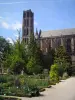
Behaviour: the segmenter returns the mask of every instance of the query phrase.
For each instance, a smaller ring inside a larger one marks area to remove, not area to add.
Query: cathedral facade
[[[45,55],[48,51],[50,46],[52,49],[57,49],[60,45],[65,47],[66,51],[68,52],[72,59],[72,64],[75,64],[75,28],[71,28],[69,29],[55,30],[45,31],[41,31],[40,29],[39,33],[36,29],[35,38],[38,43],[39,41],[40,48]],[[22,33],[22,39],[27,43],[28,43],[30,35],[30,33],[34,34],[34,13],[30,10],[26,10],[28,11],[24,11],[23,14],[23,18]]]

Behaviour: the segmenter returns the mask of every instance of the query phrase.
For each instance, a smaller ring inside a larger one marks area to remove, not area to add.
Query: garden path
[[[29,98],[22,97],[21,99],[24,100],[75,100],[75,77],[72,77],[66,80],[61,80],[63,81],[53,86],[51,87],[53,88],[49,88],[45,90],[47,91],[41,92],[41,94],[43,96]]]

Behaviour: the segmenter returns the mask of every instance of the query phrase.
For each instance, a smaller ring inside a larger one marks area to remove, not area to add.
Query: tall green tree
[[[60,46],[56,49],[55,54],[55,62],[63,63],[63,61],[64,61],[71,64],[71,57],[66,51],[65,47],[61,46]]]
[[[36,72],[35,73],[35,69],[37,69],[36,71],[39,73],[42,68],[41,54],[42,54],[40,49],[37,44],[35,39],[34,34],[30,34],[30,40],[28,46],[28,59],[27,68],[29,72],[29,74],[31,70],[31,74],[36,73],[37,73],[37,72]],[[40,70],[38,71],[38,69]],[[33,62],[34,62],[34,63],[33,64]],[[38,66],[39,67],[37,67],[37,66]],[[40,68],[40,66],[41,66],[41,67]],[[32,71],[33,71],[33,72],[32,73]]]
[[[40,57],[41,59],[41,55],[42,53],[36,42],[34,35],[35,34],[30,34],[30,40],[28,46],[28,55],[29,59],[32,57],[34,57],[37,63],[40,64],[41,60]]]
[[[14,42],[13,46],[12,53],[7,55],[7,58],[5,62],[4,63],[5,67],[8,67],[11,71],[12,73],[16,74],[20,74],[23,69],[24,72],[25,70],[26,72],[25,67],[27,61],[26,58],[25,45],[21,40],[20,37],[20,32],[19,34],[19,38],[15,41],[17,42]]]
[[[30,39],[28,45],[28,55],[30,59],[33,55],[34,58],[35,56],[36,44],[34,36],[34,34],[30,34]]]
[[[4,38],[0,36],[0,66],[4,67],[3,64],[3,63],[6,59],[7,55],[8,52],[10,55],[11,51],[11,44]]]
[[[60,67],[63,66],[65,72],[66,70],[70,76],[71,72],[71,57],[66,51],[65,47],[61,46],[59,46],[56,51],[55,54],[55,59],[54,63],[56,63],[60,64]]]

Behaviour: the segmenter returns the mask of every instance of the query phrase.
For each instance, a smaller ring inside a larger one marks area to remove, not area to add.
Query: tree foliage
[[[44,68],[48,69],[49,70],[50,70],[50,66],[54,63],[54,56],[55,52],[54,49],[49,48],[48,52],[45,56],[44,54],[42,58],[43,60],[43,64]]]
[[[28,59],[27,68],[28,72],[32,74],[32,73],[36,73],[34,74],[39,73],[40,73],[42,68],[41,66],[42,66],[41,54],[42,54],[39,47],[37,46],[34,36],[34,34],[30,34],[30,40],[28,46]]]
[[[37,74],[41,72],[42,70],[42,66],[38,65],[37,62],[34,57],[31,57],[27,64],[27,72],[30,74]]]
[[[10,54],[7,54],[6,60],[4,62],[4,66],[11,70],[13,73],[17,74],[21,73],[22,69],[23,70],[25,71],[25,67],[26,63],[27,60],[26,61],[26,57],[27,59],[25,50],[25,45],[20,39],[20,35],[19,33],[19,37],[16,42],[15,41],[12,47],[13,47],[11,54],[10,52]]]
[[[50,75],[50,80],[54,82],[60,81],[59,80],[59,66],[56,64],[55,64],[51,66]]]
[[[6,54],[10,52],[10,46],[9,42],[2,37],[0,37],[0,62],[1,62],[5,59],[6,55]]]
[[[39,48],[36,43],[34,36],[34,34],[31,34],[30,36],[30,40],[28,44],[28,45],[23,42],[25,41],[21,41],[20,37],[20,33],[19,32],[19,37],[15,43],[14,41],[12,52],[13,53],[7,54],[7,57],[5,61],[4,60],[4,65],[5,67],[10,69],[12,72],[13,73],[17,74],[21,73],[22,70],[27,73],[31,74],[36,73],[34,74],[39,73],[42,71],[42,67],[40,66],[42,66],[41,55],[42,54]]]
[[[56,51],[55,54],[55,63],[59,63],[57,62],[61,63],[65,62],[64,61],[68,63],[71,63],[71,57],[70,56],[66,51],[65,47],[61,46],[59,46]]]
[[[63,70],[69,73],[67,74],[71,74],[71,70],[68,69],[71,69],[71,56],[67,53],[65,48],[63,46],[59,46],[56,51],[55,54],[55,59],[54,63],[56,63],[60,65],[60,67],[63,67],[65,69]]]
[[[16,56],[16,57],[11,64],[10,68],[13,73],[14,71],[14,74],[20,74],[22,70],[26,69],[25,68],[25,63],[23,59]]]
[[[10,43],[4,38],[0,36],[0,66],[3,70],[4,66],[4,62],[6,61],[7,57],[7,55],[11,53],[11,47],[12,47]]]

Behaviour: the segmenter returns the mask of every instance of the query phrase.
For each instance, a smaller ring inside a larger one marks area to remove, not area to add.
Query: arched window
[[[61,44],[61,38],[59,38],[58,37],[57,42],[58,48]]]
[[[66,44],[66,48],[68,53],[71,53],[71,39],[67,39]]]
[[[23,32],[23,36],[27,35],[26,34],[26,29],[24,28]]]
[[[75,37],[74,39],[74,56],[75,54]]]
[[[29,12],[27,12],[27,17],[29,17]]]
[[[27,19],[27,26],[29,26],[29,19]]]
[[[28,36],[28,32],[29,32],[27,27],[27,34]]]
[[[26,19],[24,19],[24,26],[26,26]]]

